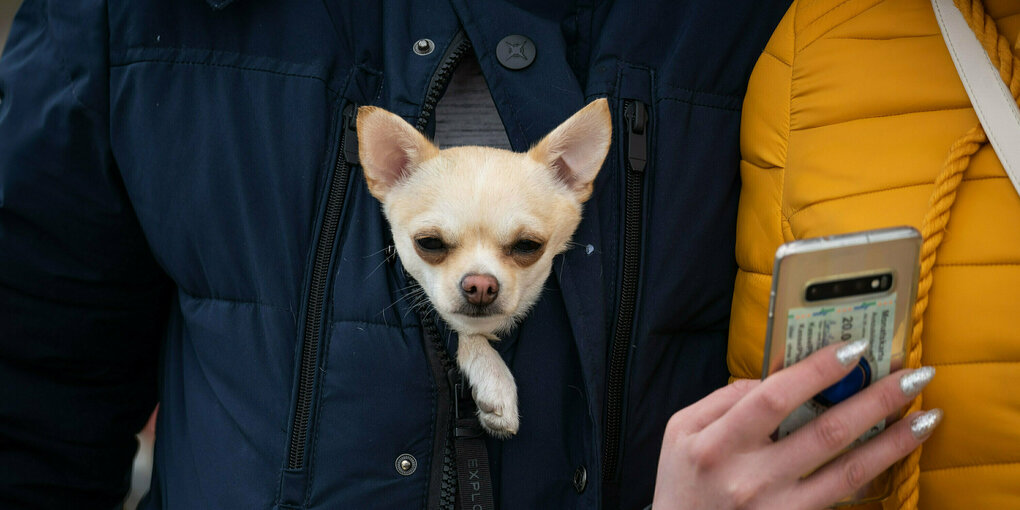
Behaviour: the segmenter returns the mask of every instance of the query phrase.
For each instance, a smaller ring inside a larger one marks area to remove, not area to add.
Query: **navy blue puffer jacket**
[[[514,149],[524,150],[588,101],[608,95],[614,116],[614,143],[571,249],[557,262],[542,299],[526,321],[497,346],[519,381],[521,430],[512,440],[487,442],[500,508],[636,508],[650,503],[661,435],[669,415],[726,382],[726,333],[734,273],[734,231],[738,190],[738,125],[746,78],[788,1],[440,1],[322,2],[275,0],[73,1],[28,0],[17,16],[0,71],[0,507],[113,508],[123,496],[136,433],[159,400],[154,480],[146,508],[207,509],[438,508],[449,437],[450,397],[441,359],[453,345],[441,325],[429,335],[403,295],[409,283],[398,262],[387,261],[388,228],[350,150],[352,105],[381,105],[431,133],[433,107],[457,58],[472,44]],[[499,40],[512,33],[531,38],[537,51],[524,69],[505,69],[495,55]],[[401,454],[413,455],[417,469],[407,476],[393,466]],[[422,56],[411,50],[421,37],[435,41],[435,52]]]

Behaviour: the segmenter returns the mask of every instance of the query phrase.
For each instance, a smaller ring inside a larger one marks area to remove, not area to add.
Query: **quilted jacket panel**
[[[738,215],[737,259],[739,266],[732,311],[728,361],[733,378],[760,378],[773,255],[779,244],[796,239],[906,224],[920,228],[936,176],[943,166],[951,144],[978,122],[943,41],[928,0],[812,0],[794,2],[754,69],[745,102],[741,138],[743,184]],[[961,184],[945,238],[938,252],[929,306],[924,317],[923,364],[937,366],[937,375],[923,395],[925,409],[940,407],[946,411],[944,422],[922,448],[920,508],[1020,508],[1020,392],[1008,390],[1020,384],[1020,333],[1014,325],[1020,299],[1020,197],[1007,178],[990,145],[986,145],[974,156]],[[1020,3],[1010,0],[985,0],[985,6],[1003,35],[1015,42],[1020,34]]]

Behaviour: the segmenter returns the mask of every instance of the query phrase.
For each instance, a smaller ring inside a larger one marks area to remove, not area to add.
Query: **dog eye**
[[[541,243],[531,240],[524,239],[517,242],[512,246],[512,251],[523,254],[528,254],[533,253],[537,251],[542,247]]]
[[[426,236],[428,237],[421,237],[414,239],[417,245],[422,251],[433,252],[442,251],[447,248],[443,241],[437,237]]]

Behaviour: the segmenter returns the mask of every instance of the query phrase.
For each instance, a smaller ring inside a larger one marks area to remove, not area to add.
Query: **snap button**
[[[412,48],[414,52],[419,55],[423,56],[431,54],[434,50],[435,46],[433,41],[427,38],[423,38],[415,42]]]
[[[415,472],[417,465],[417,460],[411,454],[400,454],[395,461],[395,467],[398,473],[404,476],[409,476]]]
[[[586,487],[587,479],[587,474],[585,466],[579,466],[575,471],[573,478],[573,483],[575,489],[578,494],[583,493]]]
[[[498,43],[496,51],[498,61],[505,67],[512,70],[519,70],[528,67],[534,60],[536,56],[536,48],[533,42],[527,37],[520,35],[510,35],[505,37]]]

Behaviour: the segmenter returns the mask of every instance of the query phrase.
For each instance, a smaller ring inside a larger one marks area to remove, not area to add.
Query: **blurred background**
[[[151,419],[148,425],[139,433],[138,438],[140,446],[139,452],[135,459],[131,491],[124,506],[124,510],[134,510],[143,494],[148,490],[151,475],[152,463],[152,453],[154,430],[154,419]],[[0,54],[4,48],[9,32],[11,23],[22,0],[0,0]],[[0,56],[0,61],[4,57]]]

